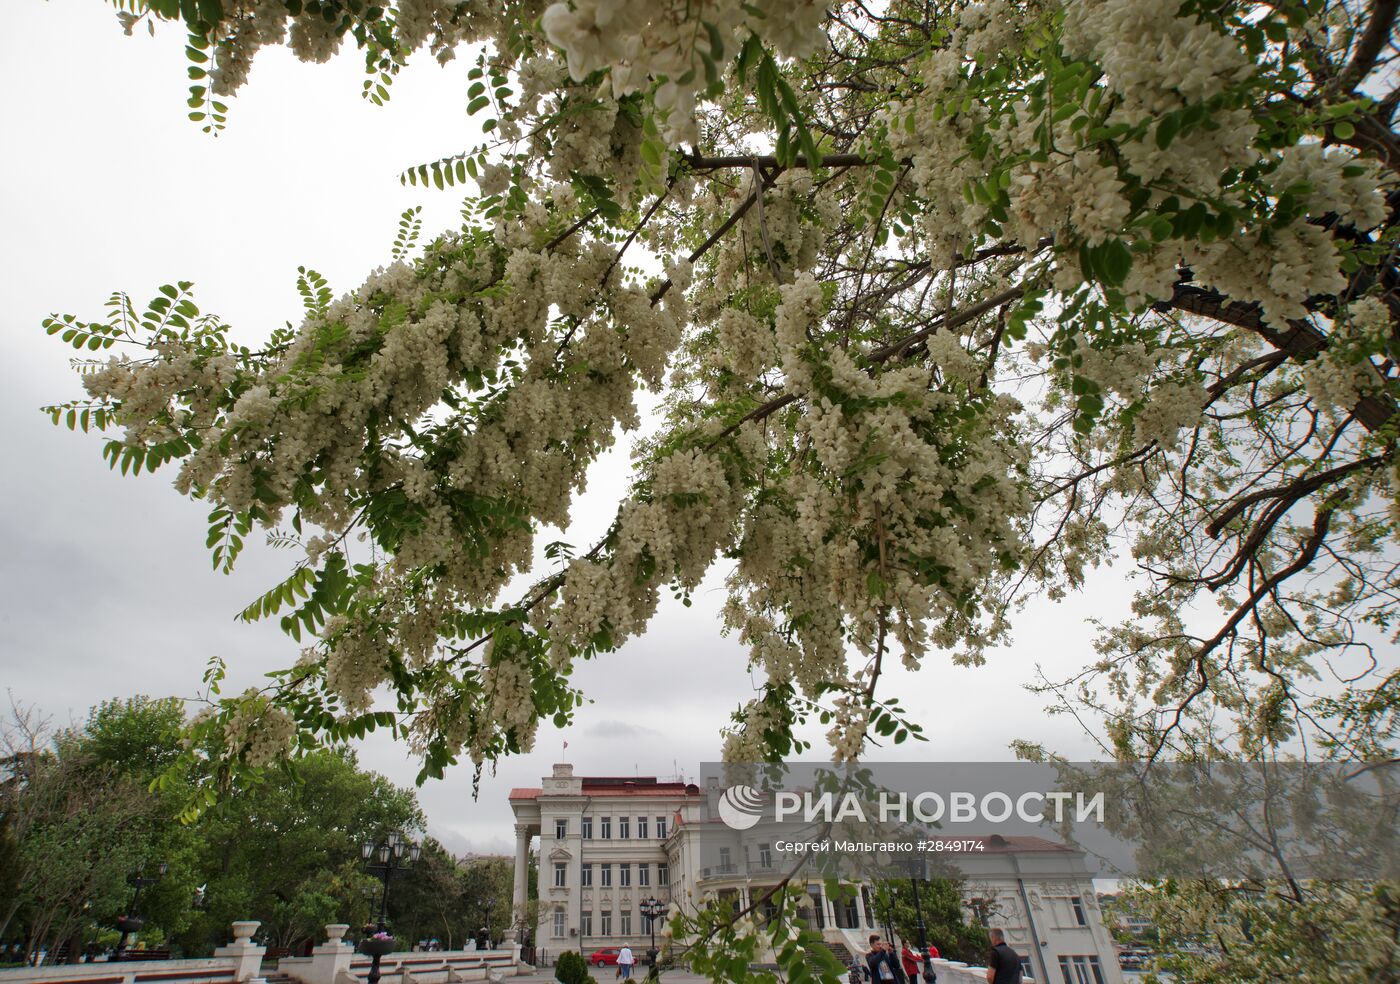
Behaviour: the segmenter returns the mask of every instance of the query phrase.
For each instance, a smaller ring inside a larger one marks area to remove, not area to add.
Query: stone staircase
[[[850,950],[844,943],[828,941],[825,940],[820,943],[834,955],[843,967],[848,967],[852,964],[854,957]]]

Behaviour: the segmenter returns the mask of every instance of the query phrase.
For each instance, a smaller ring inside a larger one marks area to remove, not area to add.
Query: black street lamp
[[[143,889],[157,883],[168,871],[168,863],[160,862],[156,867],[154,874],[147,874],[144,866],[128,874],[127,881],[135,890],[126,914],[118,917],[115,926],[121,931],[116,954],[119,960],[123,955],[129,935],[140,930],[144,923],[139,914],[138,906],[141,893]]]
[[[650,936],[650,947],[647,953],[649,964],[649,979],[659,980],[660,976],[657,959],[658,953],[655,941],[655,930],[654,925],[655,919],[661,916],[667,908],[666,904],[658,900],[653,896],[641,902],[639,907],[642,914],[646,919]]]
[[[395,951],[397,941],[387,933],[387,906],[391,877],[396,873],[406,872],[421,856],[421,845],[407,839],[397,832],[391,832],[376,841],[367,841],[362,844],[362,858],[366,871],[379,874],[384,884],[376,923],[366,929],[376,930],[361,942],[360,950],[373,958],[367,984],[378,984],[381,976],[380,969],[381,957]]]
[[[491,948],[490,919],[491,910],[494,903],[494,897],[490,896],[485,896],[482,901],[485,912],[484,926],[482,928],[482,934],[486,950]]]
[[[911,859],[905,861],[911,887],[916,917],[916,925],[918,937],[918,946],[922,956],[924,981],[932,979],[933,971],[928,946],[926,926],[922,912],[919,891],[919,881],[926,877],[926,869],[923,859]]]

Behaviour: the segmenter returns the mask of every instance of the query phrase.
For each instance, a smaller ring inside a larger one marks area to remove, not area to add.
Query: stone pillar
[[[354,954],[354,948],[342,939],[349,926],[345,924],[331,924],[326,926],[327,941],[313,948],[309,965],[302,975],[296,975],[306,984],[335,984],[342,971],[349,973]]]
[[[505,938],[509,941],[519,940],[519,931],[525,919],[528,900],[528,888],[527,884],[528,872],[529,848],[531,838],[530,827],[526,824],[515,824],[516,848],[512,908],[512,921]]]
[[[950,980],[959,984],[969,984],[969,982],[978,980],[976,973],[980,971],[985,974],[984,968],[975,968],[965,963],[957,961],[948,961],[947,966],[950,973]]]
[[[262,958],[266,951],[264,947],[255,945],[250,939],[261,923],[257,921],[239,921],[232,924],[234,939],[228,946],[217,948],[214,952],[214,956],[219,957],[234,958],[233,976],[235,981],[240,982],[248,981],[260,975]]]

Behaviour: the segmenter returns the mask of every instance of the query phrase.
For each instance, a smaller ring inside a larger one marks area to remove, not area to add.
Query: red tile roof
[[[697,796],[701,793],[694,785],[681,782],[659,782],[653,777],[581,777],[582,795],[593,798],[606,797],[658,797]],[[508,800],[529,800],[538,798],[544,793],[541,787],[520,787],[511,789]]]

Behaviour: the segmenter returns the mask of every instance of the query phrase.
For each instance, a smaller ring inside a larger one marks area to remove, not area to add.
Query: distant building
[[[559,764],[539,787],[513,789],[509,795],[517,826],[514,901],[518,924],[526,911],[528,868],[532,839],[539,836],[539,910],[533,930],[535,945],[553,953],[624,945],[645,950],[649,937],[638,904],[651,896],[663,902],[711,893],[733,895],[742,907],[783,878],[779,859],[761,828],[739,832],[721,823],[717,809],[718,788],[648,778],[576,777],[570,764]],[[1003,927],[1009,943],[1026,958],[1027,976],[1060,984],[1122,984],[1116,953],[1081,852],[1037,837],[992,837],[983,838],[983,850],[962,860],[965,902],[971,917]],[[815,878],[808,886],[809,904],[798,911],[829,943],[843,945],[853,953],[863,952],[870,932],[885,932],[874,916],[868,887],[849,900],[833,901]],[[705,865],[699,848],[702,836],[705,841]]]

